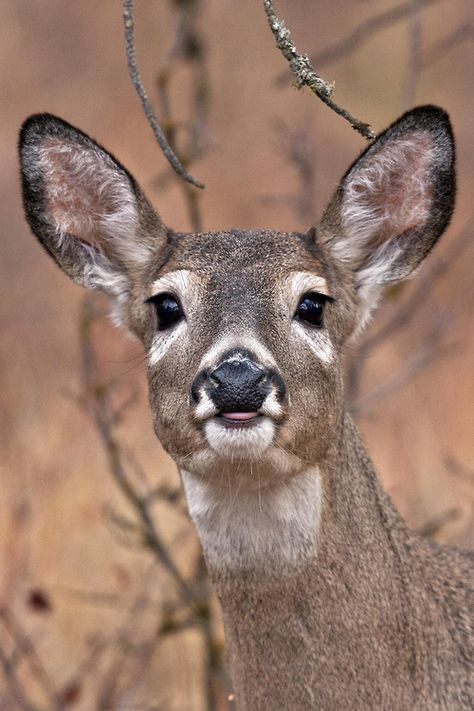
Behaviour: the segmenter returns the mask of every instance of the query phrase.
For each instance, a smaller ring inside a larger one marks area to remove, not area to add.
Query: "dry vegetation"
[[[203,192],[176,178],[156,145],[127,75],[120,4],[114,1],[70,3],[6,0],[2,7],[1,42],[2,72],[1,184],[3,228],[1,272],[2,375],[3,381],[0,535],[0,709],[7,711],[114,710],[216,711],[231,708],[229,683],[222,665],[222,631],[194,532],[187,518],[174,467],[153,437],[146,401],[143,357],[138,345],[111,328],[102,299],[85,300],[44,255],[22,219],[15,152],[16,130],[27,114],[45,109],[56,113],[94,135],[134,172],[168,223],[179,229],[216,229],[229,226],[304,228],[316,218],[348,163],[366,142],[304,89],[298,93],[268,29],[262,3],[217,0],[175,0],[137,3],[136,31],[137,55],[143,79],[169,142],[180,161],[207,186]],[[472,545],[474,483],[472,282],[474,157],[471,77],[473,24],[471,0],[352,0],[280,0],[277,4],[299,49],[310,54],[314,68],[336,84],[337,101],[379,130],[414,103],[436,102],[450,111],[458,141],[459,197],[455,220],[418,281],[388,293],[388,300],[360,345],[348,353],[348,395],[385,484],[412,526],[436,540]]]

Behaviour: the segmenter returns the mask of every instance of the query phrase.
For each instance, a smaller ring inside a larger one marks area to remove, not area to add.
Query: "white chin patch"
[[[275,425],[267,417],[261,417],[258,422],[249,427],[227,427],[220,423],[218,419],[209,420],[204,427],[204,431],[208,444],[218,455],[228,458],[238,457],[242,459],[255,459],[260,457],[273,442],[275,431]]]

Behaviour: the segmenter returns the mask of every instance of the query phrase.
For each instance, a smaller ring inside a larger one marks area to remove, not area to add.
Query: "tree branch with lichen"
[[[274,9],[272,0],[263,0],[264,7],[268,20],[269,25],[278,48],[288,62],[291,70],[295,77],[295,83],[298,88],[306,86],[324,103],[336,113],[349,122],[353,129],[360,133],[367,140],[375,139],[375,134],[370,125],[356,118],[345,109],[334,102],[331,97],[335,87],[318,76],[307,55],[301,54],[297,49],[291,38],[291,34],[284,22],[277,17]]]

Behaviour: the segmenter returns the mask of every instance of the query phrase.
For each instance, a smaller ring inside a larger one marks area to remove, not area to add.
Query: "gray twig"
[[[447,454],[444,458],[444,462],[447,470],[451,473],[463,479],[468,481],[470,484],[474,484],[474,469],[467,466],[463,464],[452,454]]]
[[[27,662],[32,676],[39,685],[48,701],[47,710],[61,711],[58,695],[53,683],[40,658],[32,640],[22,628],[10,609],[2,605],[0,609],[0,621],[4,626],[15,645],[15,652]],[[0,665],[10,689],[22,711],[40,711],[41,707],[30,701],[17,674],[15,665],[0,648]]]
[[[91,338],[91,332],[95,315],[92,299],[86,298],[83,302],[83,309],[80,327],[80,341],[85,388],[85,398],[92,406],[91,415],[106,453],[111,474],[122,492],[134,509],[138,517],[143,537],[143,544],[152,551],[174,580],[184,598],[189,604],[193,604],[195,598],[193,590],[183,578],[160,535],[150,514],[148,501],[136,491],[126,472],[122,448],[115,434],[108,401],[108,389],[101,384],[97,383],[95,376],[95,356]]]
[[[409,360],[404,364],[396,374],[381,385],[370,392],[354,405],[352,411],[355,416],[360,417],[366,416],[378,406],[384,400],[389,396],[403,387],[407,383],[434,361],[447,355],[456,355],[459,351],[459,343],[451,343],[436,347],[434,345],[439,339],[439,333],[433,333],[428,340],[429,342],[426,348],[417,353]]]
[[[197,25],[198,10],[200,0],[186,0],[186,2],[178,2],[179,17],[176,32],[165,62],[158,74],[156,83],[158,99],[162,115],[165,136],[171,148],[185,165],[190,166],[196,159],[201,157],[207,148],[204,138],[208,117],[210,91],[205,46]],[[173,115],[170,94],[171,83],[175,77],[178,60],[185,62],[192,73],[190,96],[190,116],[188,121],[179,123]],[[191,229],[195,232],[201,232],[203,228],[199,202],[201,195],[188,184],[180,181],[180,185],[185,200]],[[179,147],[178,136],[180,129],[185,132],[187,138],[185,146],[181,151]]]
[[[392,316],[373,334],[369,334],[361,343],[349,366],[347,383],[348,391],[348,398],[350,402],[357,402],[359,388],[362,375],[362,367],[368,356],[395,334],[410,324],[429,299],[441,279],[449,270],[454,259],[458,259],[472,245],[472,234],[474,223],[474,216],[471,216],[465,226],[452,241],[441,258],[432,265],[420,279],[417,286]]]
[[[134,37],[134,7],[133,0],[123,0],[123,4],[122,2],[127,61],[130,77],[141,102],[146,117],[153,131],[155,138],[168,161],[178,175],[191,184],[199,188],[205,188],[204,184],[196,180],[183,166],[171,148],[159,123],[155,112],[149,100],[138,70],[136,59],[136,55]]]
[[[264,7],[270,28],[274,37],[278,48],[289,63],[290,68],[296,79],[296,86],[300,88],[306,86],[331,109],[346,120],[357,131],[368,140],[375,139],[375,134],[369,124],[363,122],[352,115],[345,109],[334,102],[331,98],[334,87],[317,75],[307,55],[300,54],[291,38],[290,32],[283,22],[277,16],[274,9],[272,0],[263,0]]]
[[[451,508],[441,513],[429,520],[422,526],[417,531],[420,536],[429,539],[434,539],[444,528],[448,524],[458,519],[459,519],[460,513],[459,509],[455,508]]]
[[[372,39],[376,33],[385,29],[409,16],[412,10],[412,0],[408,1],[367,19],[363,21],[351,32],[341,40],[338,40],[325,49],[310,55],[310,60],[312,64],[321,67],[343,59],[351,54],[368,41]],[[278,85],[282,85],[286,82],[287,76],[285,72],[281,72],[276,80]],[[435,3],[440,2],[440,0],[424,0],[425,7]]]
[[[415,102],[417,88],[420,72],[422,65],[422,11],[424,4],[424,0],[411,0],[411,20],[409,28],[409,52],[405,82],[404,99],[404,108],[410,108]]]
[[[454,30],[439,40],[423,55],[421,64],[422,68],[426,68],[440,59],[449,51],[463,42],[474,40],[474,21],[463,22]]]

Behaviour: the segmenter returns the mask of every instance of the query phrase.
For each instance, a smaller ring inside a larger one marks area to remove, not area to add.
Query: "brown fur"
[[[447,115],[436,107],[423,107],[403,115],[364,152],[344,176],[320,224],[305,234],[238,230],[194,235],[178,234],[164,226],[128,171],[90,138],[53,116],[32,116],[23,127],[20,141],[25,208],[32,229],[60,266],[80,284],[108,292],[115,304],[117,317],[142,340],[149,357],[148,373],[151,408],[157,435],[180,467],[190,511],[197,527],[224,614],[229,660],[239,711],[338,711],[342,709],[418,711],[470,709],[474,707],[473,612],[473,554],[427,543],[410,533],[382,490],[344,403],[341,357],[345,344],[366,322],[385,284],[408,277],[431,249],[450,219],[455,193],[453,139]],[[233,359],[250,362],[271,382],[259,415],[248,428],[227,426],[212,401],[212,373]],[[299,314],[308,275],[324,287],[322,323],[310,326]],[[161,328],[153,300],[156,290],[180,302],[180,321],[168,329]],[[200,407],[209,412],[199,420]]]
[[[471,709],[474,697],[473,620],[473,556],[469,553],[434,545],[410,534],[380,486],[352,422],[347,415],[341,435],[342,448],[328,456],[324,486],[326,500],[317,555],[294,575],[262,581],[255,574],[238,580],[214,570],[213,579],[223,607],[229,650],[229,662],[237,692],[238,708],[247,711],[316,709],[323,711],[382,709],[389,711],[418,711]]]

